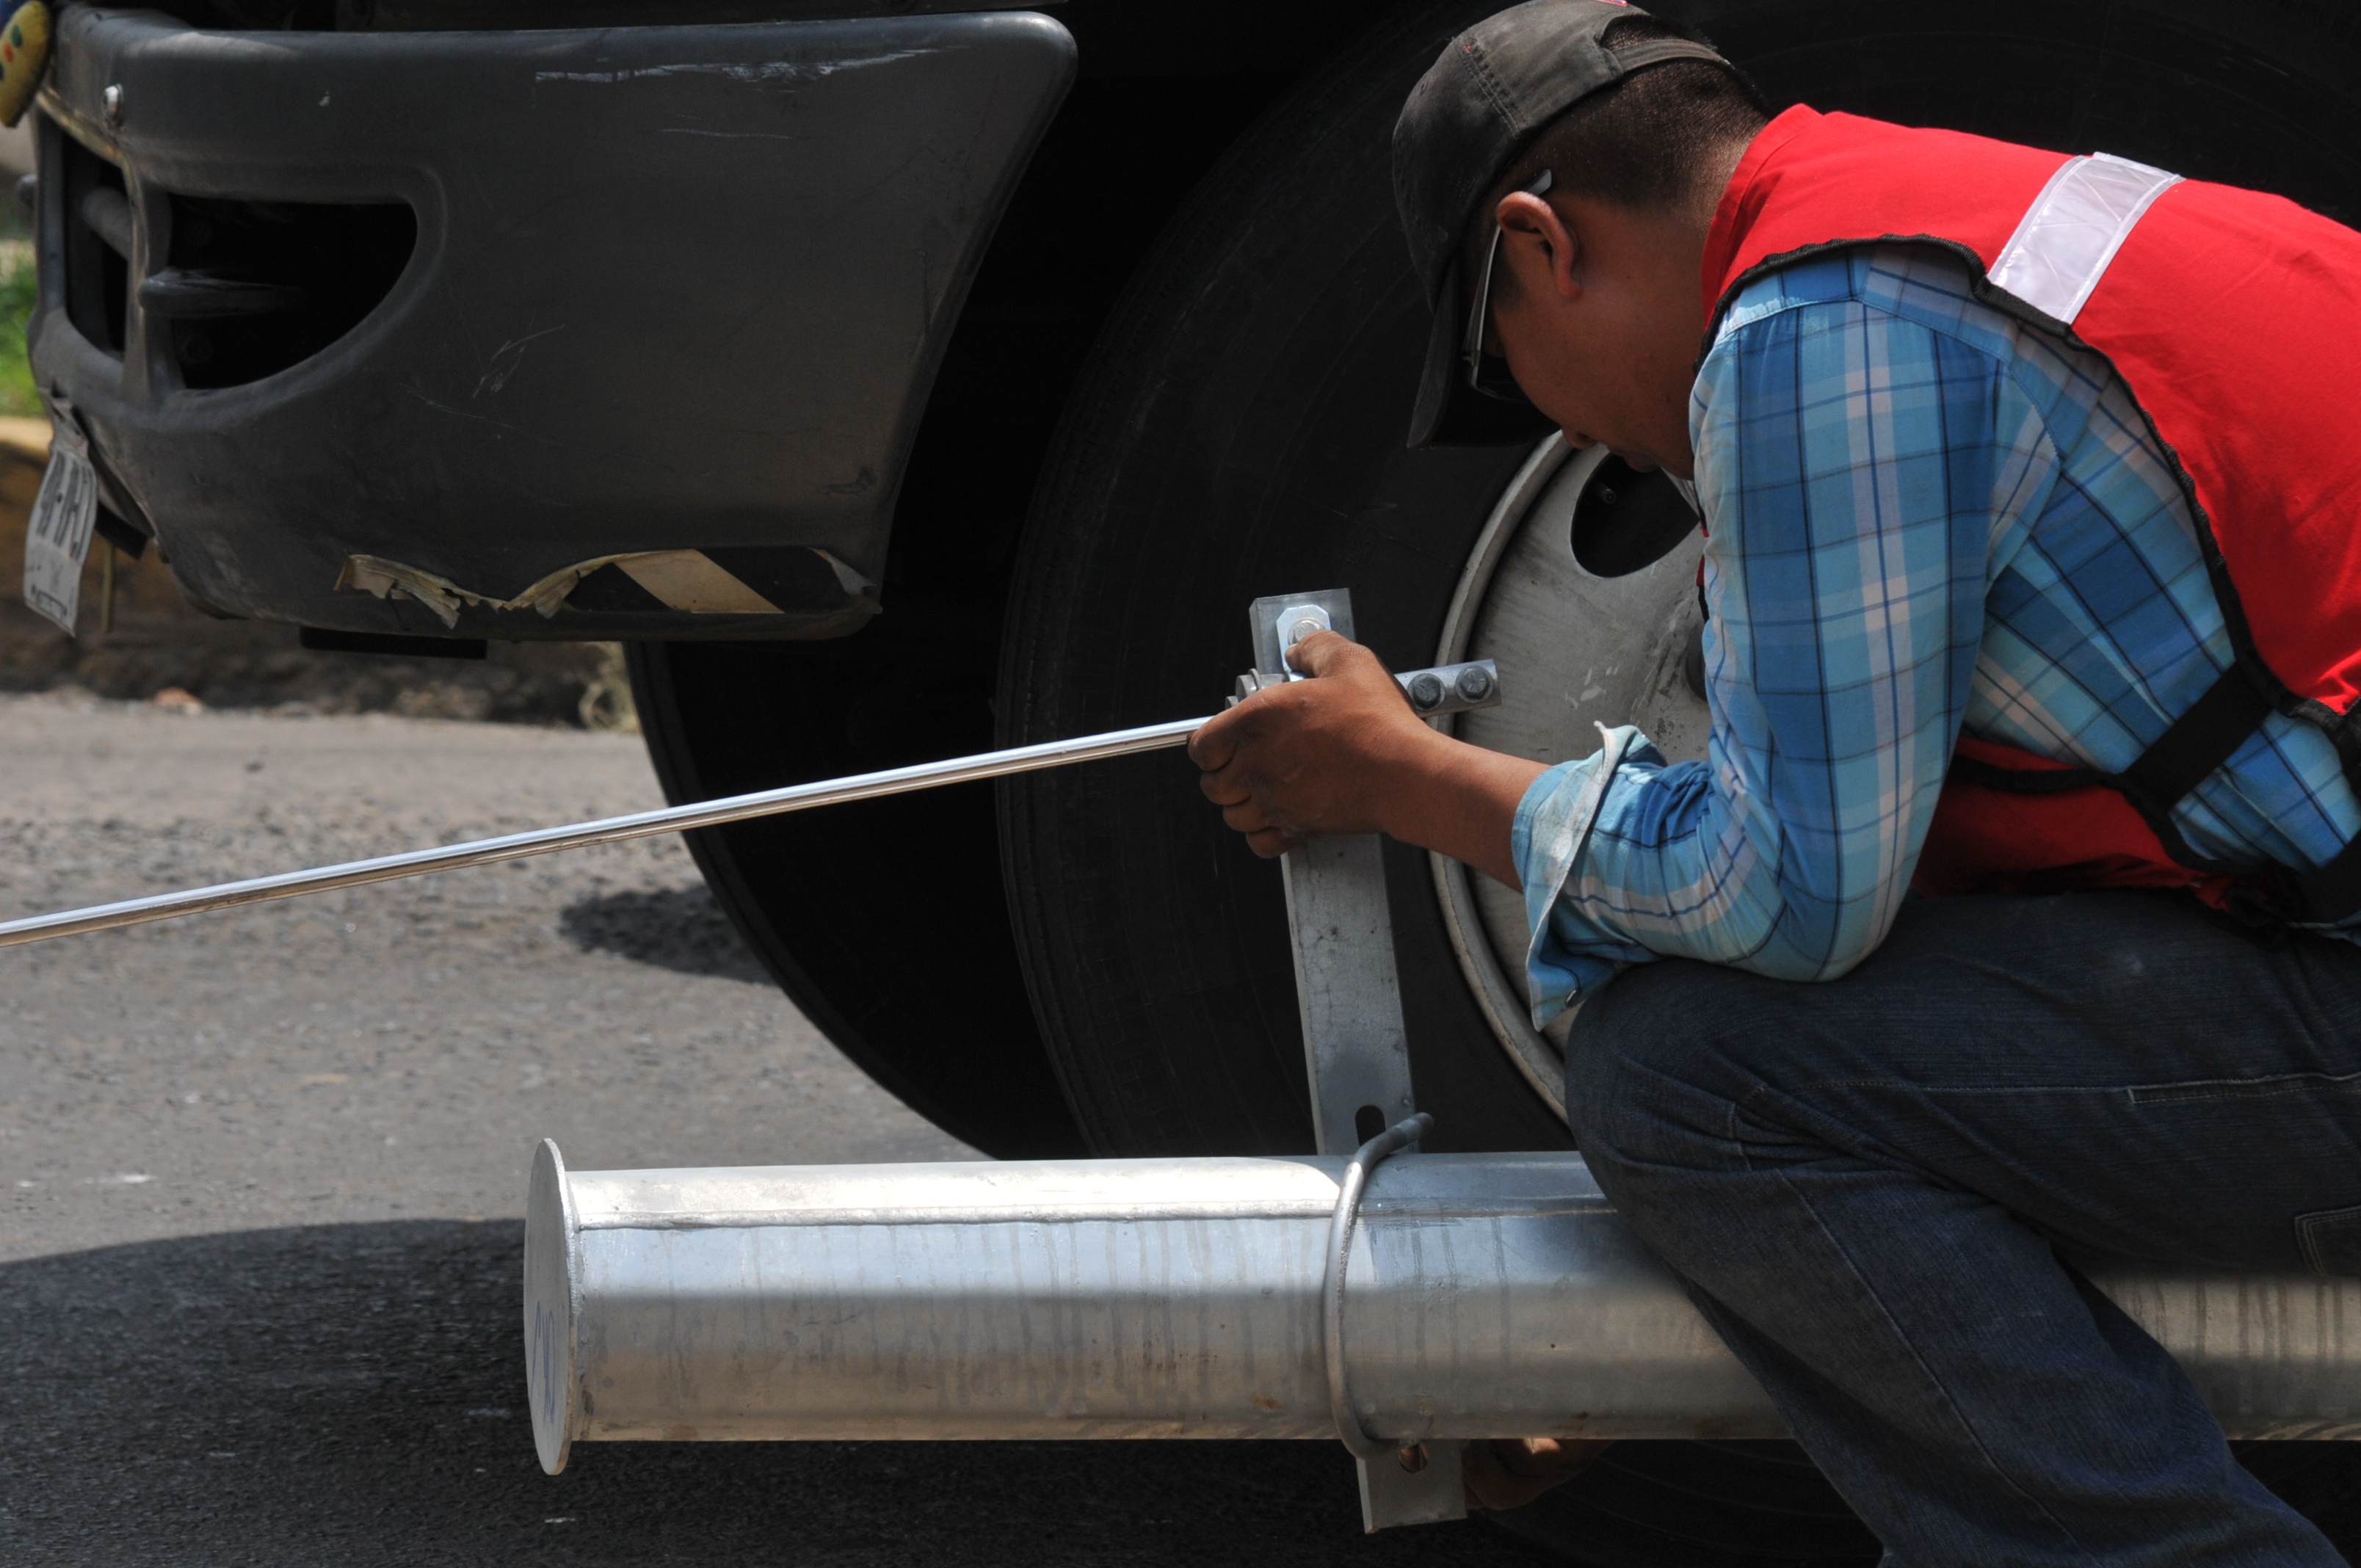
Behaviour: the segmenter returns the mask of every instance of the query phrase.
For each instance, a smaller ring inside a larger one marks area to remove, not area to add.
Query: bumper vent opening
[[[250,383],[289,368],[317,354],[351,330],[387,295],[409,260],[417,236],[416,217],[407,204],[303,204],[174,195],[169,263],[149,275],[139,289],[139,305],[164,332],[185,386],[208,389]]]
[[[90,344],[119,356],[124,351],[127,309],[131,215],[121,169],[69,137],[63,137],[64,267],[67,315],[74,327]]]

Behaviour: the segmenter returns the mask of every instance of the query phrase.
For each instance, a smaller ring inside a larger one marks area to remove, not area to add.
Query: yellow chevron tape
[[[613,564],[670,609],[697,613],[779,614],[778,609],[699,551],[681,550],[625,556]]]

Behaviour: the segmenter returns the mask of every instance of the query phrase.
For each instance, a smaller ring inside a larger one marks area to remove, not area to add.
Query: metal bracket
[[[1496,662],[1487,659],[1394,674],[1393,678],[1416,713],[1429,718],[1497,706],[1500,699]],[[1231,705],[1259,690],[1305,677],[1294,672],[1283,677],[1255,671],[1238,676]]]
[[[1350,640],[1355,637],[1349,591],[1341,588],[1259,598],[1250,607],[1250,624],[1256,672],[1279,681],[1302,678],[1285,660],[1286,650],[1315,630],[1333,630]]]
[[[1332,630],[1351,640],[1355,634],[1349,590],[1340,588],[1261,598],[1253,601],[1249,614],[1256,669],[1239,677],[1232,704],[1261,688],[1307,678],[1288,663],[1287,652],[1297,642],[1319,630]],[[1430,718],[1498,705],[1500,699],[1497,664],[1488,659],[1399,673],[1393,677],[1418,715]]]
[[[1313,839],[1285,855],[1283,867],[1317,1152],[1350,1154],[1416,1113],[1380,842],[1375,834]],[[1460,1446],[1447,1442],[1356,1458],[1366,1530],[1465,1517]],[[1240,682],[1241,694],[1289,678],[1285,650],[1312,630],[1330,629],[1353,637],[1349,592],[1335,589],[1257,599],[1250,613],[1258,668]],[[1470,707],[1499,701],[1497,671],[1488,663],[1398,675],[1416,707],[1421,695],[1409,683],[1424,678]],[[1331,1343],[1332,1375],[1341,1386],[1342,1346]],[[1458,686],[1462,668],[1480,670],[1479,680]],[[1421,712],[1444,712],[1441,695]],[[1336,1312],[1331,1332],[1341,1333],[1341,1312]]]

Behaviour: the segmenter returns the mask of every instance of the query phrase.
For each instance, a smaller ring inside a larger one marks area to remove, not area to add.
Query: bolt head
[[[1443,684],[1439,677],[1430,673],[1422,673],[1412,678],[1409,684],[1408,694],[1413,706],[1418,711],[1426,712],[1439,705],[1444,695]]]
[[[105,117],[111,124],[118,124],[122,121],[124,95],[121,84],[111,83],[103,88],[102,104]]]
[[[1464,701],[1479,702],[1486,700],[1491,695],[1494,684],[1491,676],[1481,665],[1469,665],[1460,671],[1455,681],[1455,685],[1458,695]]]

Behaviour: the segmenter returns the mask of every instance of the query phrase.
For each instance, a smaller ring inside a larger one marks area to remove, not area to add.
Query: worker
[[[1412,91],[1394,134],[1394,187],[1435,325],[1411,433],[1414,445],[1562,434],[1691,486],[1703,523],[1708,758],[1674,764],[1627,727],[1585,759],[1552,767],[1456,742],[1417,719],[1372,652],[1328,632],[1295,647],[1301,680],[1252,696],[1192,738],[1205,793],[1266,857],[1314,834],[1379,831],[1455,858],[1524,893],[1533,1024],[1577,1008],[1565,1045],[1567,1116],[1601,1188],[1665,1262],[1896,1564],[2329,1564],[2340,1560],[2323,1534],[2241,1469],[2185,1374],[2074,1266],[2092,1254],[2279,1275],[2361,1275],[2361,236],[2287,202],[2146,167],[1768,104],[1701,39],[1610,0],[1533,0],[1462,34]],[[1513,1501],[1581,1453],[1537,1442],[1469,1455],[1477,1501]]]

